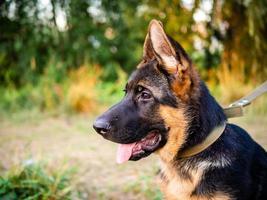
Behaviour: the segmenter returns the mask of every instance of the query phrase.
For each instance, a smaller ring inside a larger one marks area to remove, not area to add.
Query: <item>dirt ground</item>
[[[42,118],[28,117],[27,114],[19,120],[8,120],[0,117],[0,170],[7,170],[16,163],[43,160],[55,166],[61,166],[74,167],[77,171],[75,178],[75,184],[82,192],[83,199],[109,199],[124,200],[161,199],[160,193],[157,186],[155,176],[159,167],[158,158],[154,155],[151,156],[138,162],[129,162],[125,164],[119,165],[115,163],[116,145],[103,139],[92,130],[92,123],[94,118],[86,116],[80,116],[40,117]],[[249,132],[253,138],[267,149],[267,116],[250,115],[250,116],[229,120],[232,122],[238,124]]]

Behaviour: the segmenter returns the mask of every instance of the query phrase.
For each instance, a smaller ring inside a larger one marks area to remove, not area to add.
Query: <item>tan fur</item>
[[[183,80],[181,80],[178,78],[175,80],[174,81],[172,85],[172,89],[179,98],[185,102],[189,99],[190,90],[191,86],[191,82],[192,84],[190,77],[185,77],[187,78],[183,78]]]
[[[160,149],[157,152],[162,160],[166,162],[171,162],[181,146],[184,143],[185,139],[185,130],[187,125],[187,121],[185,117],[184,110],[183,108],[178,109],[163,105],[161,105],[159,109],[159,112],[161,116],[164,120],[166,125],[170,130],[169,130],[167,143]]]
[[[212,197],[212,198],[204,196],[194,195],[192,195],[192,194],[201,180],[203,174],[205,170],[205,168],[198,167],[198,168],[191,170],[190,174],[190,178],[185,178],[180,176],[177,172],[177,167],[173,166],[172,162],[169,163],[163,162],[161,168],[163,175],[164,173],[164,177],[165,178],[160,181],[161,189],[164,195],[164,199],[169,200],[233,200],[230,195],[220,192],[216,192]]]
[[[162,181],[161,186],[162,191],[166,200],[181,200],[194,199],[194,197],[190,195],[192,194],[192,193],[195,189],[201,179],[204,170],[200,169],[192,171],[190,175],[191,177],[190,179],[186,179],[182,177],[177,174],[177,168],[173,167],[171,163],[166,164],[165,162],[162,166],[162,170],[165,176],[165,180]]]
[[[184,71],[180,71],[177,75],[176,79],[172,82],[172,89],[175,94],[184,102],[186,102],[189,100],[189,96],[191,99],[196,98],[199,96],[199,87],[200,79],[198,74],[195,69],[191,66],[192,67],[188,68]]]
[[[227,194],[219,192],[215,193],[212,198],[204,196],[192,195],[200,181],[205,170],[205,166],[200,166],[190,170],[189,173],[189,177],[180,176],[178,172],[179,168],[177,162],[174,166],[174,159],[182,145],[185,141],[186,137],[186,132],[187,124],[188,120],[185,115],[185,110],[181,104],[178,109],[163,105],[160,105],[159,112],[169,130],[167,143],[160,149],[156,152],[160,157],[162,161],[162,167],[161,167],[164,177],[161,181],[161,189],[164,195],[164,199],[169,200],[232,200],[232,198]],[[197,89],[191,87],[191,90],[196,93],[195,96],[200,92],[195,90]],[[195,85],[199,83],[198,81],[198,77],[194,77]],[[183,88],[181,85],[181,91]]]

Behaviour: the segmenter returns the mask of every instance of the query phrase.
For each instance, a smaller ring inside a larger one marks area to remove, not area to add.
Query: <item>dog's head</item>
[[[94,124],[94,129],[106,139],[120,144],[117,153],[117,162],[121,163],[128,160],[137,160],[151,154],[152,152],[157,151],[165,159],[172,159],[176,152],[184,143],[186,136],[186,131],[188,120],[187,114],[188,106],[198,94],[197,90],[199,82],[197,73],[195,72],[187,55],[181,46],[171,38],[166,35],[160,22],[153,19],[150,23],[144,45],[143,58],[137,68],[131,75],[125,87],[125,96],[122,101],[112,107],[97,119]]]

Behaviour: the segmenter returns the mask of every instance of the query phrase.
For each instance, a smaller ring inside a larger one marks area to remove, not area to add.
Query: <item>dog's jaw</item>
[[[140,159],[149,155],[156,150],[162,145],[163,137],[161,133],[157,130],[152,130],[143,138],[139,141],[133,143],[127,144],[119,144],[117,152],[116,162],[120,164],[125,162],[129,160],[135,161]]]

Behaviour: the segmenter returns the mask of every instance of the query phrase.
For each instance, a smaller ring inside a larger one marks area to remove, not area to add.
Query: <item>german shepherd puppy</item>
[[[119,144],[117,155],[117,162],[122,163],[129,160],[138,160],[147,156],[154,152],[159,155],[162,162],[161,176],[161,188],[166,200],[211,200],[254,200],[258,199],[267,200],[267,155],[264,149],[251,138],[246,131],[235,125],[227,123],[222,135],[210,146],[196,155],[186,158],[179,158],[180,153],[204,141],[213,129],[227,120],[222,108],[210,94],[206,86],[200,79],[188,56],[179,43],[175,41],[165,33],[161,22],[153,19],[150,23],[144,44],[143,57],[137,68],[131,75],[125,88],[125,96],[122,101],[112,107],[97,119],[94,124],[95,130],[105,138]]]

